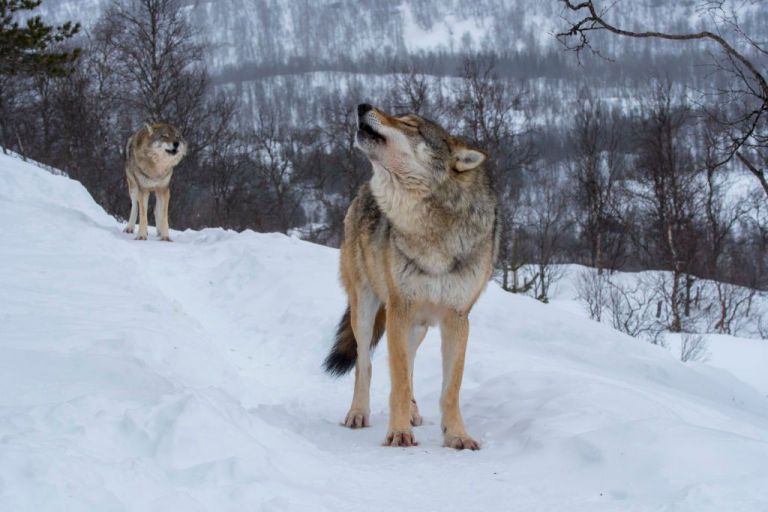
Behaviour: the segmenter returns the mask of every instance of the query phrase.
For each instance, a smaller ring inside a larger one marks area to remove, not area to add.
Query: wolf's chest
[[[481,257],[465,260],[446,261],[442,269],[438,271],[420,266],[417,262],[406,258],[398,258],[394,266],[396,281],[401,292],[408,301],[421,302],[461,310],[471,305],[488,280],[488,265],[483,262]]]
[[[134,172],[135,177],[141,187],[145,189],[165,188],[169,185],[172,174],[172,170],[170,170],[165,173],[158,175],[147,174],[140,171]]]

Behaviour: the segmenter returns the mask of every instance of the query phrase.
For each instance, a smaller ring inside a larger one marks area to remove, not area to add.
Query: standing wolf
[[[354,396],[344,425],[353,428],[369,426],[370,353],[386,328],[391,382],[389,426],[385,444],[391,446],[412,446],[416,443],[411,427],[421,423],[413,392],[413,364],[416,352],[430,326],[439,323],[442,337],[443,383],[440,403],[445,446],[478,450],[479,444],[466,433],[459,407],[459,392],[462,378],[469,327],[468,314],[491,276],[498,248],[497,200],[482,165],[487,155],[465,145],[434,123],[415,115],[392,117],[364,103],[358,107],[359,127],[355,141],[372,163],[374,177],[362,187],[347,211],[341,255],[341,279],[350,303],[339,325],[335,345],[325,361],[325,369],[332,374],[341,375],[355,367]]]
[[[136,240],[147,240],[148,208],[150,191],[155,193],[155,218],[158,234],[163,241],[170,241],[168,215],[170,192],[169,186],[174,167],[180,162],[186,153],[187,146],[178,130],[173,126],[164,123],[146,124],[129,138],[126,147],[126,165],[125,170],[131,202],[131,212],[125,232],[133,233],[138,214],[139,220],[139,229]]]

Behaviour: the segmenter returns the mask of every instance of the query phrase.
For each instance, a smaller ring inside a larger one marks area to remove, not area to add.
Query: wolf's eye
[[[404,125],[414,129],[418,129],[418,125],[412,122],[413,121],[408,121],[400,120],[400,122]]]

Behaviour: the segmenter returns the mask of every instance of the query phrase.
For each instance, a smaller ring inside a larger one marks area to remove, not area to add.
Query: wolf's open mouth
[[[368,124],[360,120],[359,126],[359,130],[358,134],[362,136],[373,140],[377,142],[386,142],[386,138],[382,135],[376,131]]]
[[[179,150],[175,149],[167,150],[169,149],[165,150],[168,154],[172,155],[176,155],[178,151]]]

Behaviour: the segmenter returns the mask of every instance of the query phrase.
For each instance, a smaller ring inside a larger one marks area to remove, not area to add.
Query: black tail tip
[[[323,364],[325,371],[333,376],[339,377],[348,373],[356,365],[357,351],[357,345],[351,325],[351,314],[350,307],[348,306],[339,322],[336,333],[334,345]]]
[[[340,377],[349,373],[354,366],[356,362],[355,358],[346,355],[335,350],[334,350],[324,359],[323,367],[326,372],[332,376],[336,377]]]

